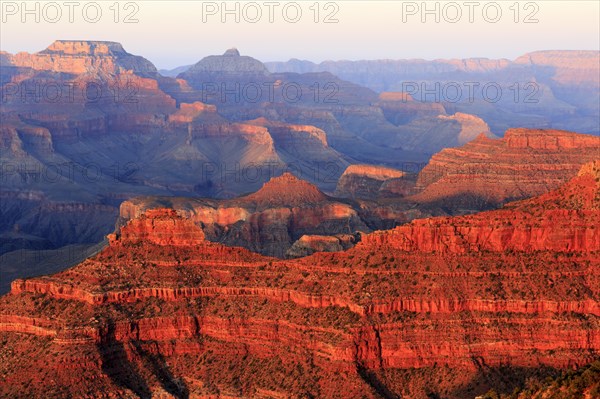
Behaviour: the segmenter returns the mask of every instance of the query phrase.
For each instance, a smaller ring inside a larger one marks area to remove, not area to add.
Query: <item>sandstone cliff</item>
[[[459,148],[446,149],[434,155],[426,167],[420,172],[417,184],[424,190],[411,198],[421,203],[440,203],[449,208],[457,208],[473,206],[496,206],[510,200],[532,197],[554,189],[575,175],[583,163],[598,159],[600,155],[600,138],[596,136],[581,135],[557,130],[509,129],[503,138],[494,140],[483,136]]]
[[[380,194],[380,190],[385,183],[394,180],[409,180],[401,178],[406,177],[404,172],[390,168],[367,165],[350,165],[344,172],[338,181],[335,194],[341,197],[360,198],[365,198],[376,199]]]
[[[498,384],[510,392],[509,375],[524,379],[531,368],[549,367],[562,368],[583,365],[598,358],[600,350],[599,266],[600,239],[596,231],[600,217],[600,165],[586,165],[578,176],[556,190],[539,197],[507,205],[503,209],[465,217],[419,221],[390,231],[367,234],[357,246],[345,252],[321,253],[297,260],[277,260],[204,240],[202,230],[170,209],[149,210],[122,227],[102,252],[75,267],[55,275],[15,281],[10,294],[0,298],[0,357],[0,371],[4,377],[0,390],[2,396],[19,397],[45,396],[126,397],[283,397],[356,398],[425,397],[474,398]]]

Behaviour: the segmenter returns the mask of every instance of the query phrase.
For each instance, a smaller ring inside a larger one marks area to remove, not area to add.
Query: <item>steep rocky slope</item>
[[[599,223],[600,195],[598,188],[600,180],[600,160],[582,166],[577,176],[555,190],[531,199],[510,203],[501,209],[458,218],[444,218],[422,219],[386,232],[369,235],[364,241],[401,248],[406,251],[430,251],[454,253],[463,253],[487,251],[540,251],[547,250],[560,252],[583,251],[593,251],[600,246],[600,229],[596,228]]]
[[[417,185],[424,190],[411,198],[421,203],[437,203],[451,209],[469,208],[475,209],[487,206],[496,206],[510,200],[532,197],[554,189],[575,175],[582,164],[595,160],[600,158],[600,137],[576,134],[564,131],[528,129],[509,129],[502,139],[495,140],[482,136],[462,147],[446,149],[434,155],[428,164],[419,174]]]
[[[600,163],[586,165],[576,177],[553,192],[478,215],[420,221],[385,232],[372,233],[347,252],[329,254],[321,253],[294,261],[281,261],[204,240],[202,230],[170,209],[149,210],[123,226],[101,253],[62,273],[13,282],[11,294],[0,298],[0,353],[1,395],[16,398],[38,396],[67,397],[74,394],[84,397],[208,397],[427,398],[473,398],[495,387],[512,392],[511,377],[520,382],[540,367],[565,368],[589,363],[600,357],[600,264],[597,257],[600,252]]]

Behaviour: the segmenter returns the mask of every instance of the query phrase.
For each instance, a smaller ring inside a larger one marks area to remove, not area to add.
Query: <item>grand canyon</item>
[[[261,62],[233,47],[172,70],[162,69],[114,41],[57,40],[40,52],[0,53],[1,122],[0,127],[0,396],[8,398],[307,398],[484,399],[600,398],[600,51],[535,51],[513,59],[473,59]],[[459,100],[424,96],[420,88],[475,82],[493,82],[510,94],[494,103],[480,95]],[[535,101],[516,101],[510,88],[517,82],[522,86],[535,82]]]

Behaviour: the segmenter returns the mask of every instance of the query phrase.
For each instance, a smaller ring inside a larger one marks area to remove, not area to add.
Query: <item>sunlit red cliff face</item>
[[[473,398],[493,386],[512,391],[511,381],[522,381],[532,367],[564,368],[586,364],[600,357],[600,162],[585,165],[573,179],[555,190],[532,199],[511,203],[499,210],[468,216],[419,220],[392,230],[366,235],[361,242],[347,252],[321,253],[291,261],[265,257],[249,251],[206,241],[201,229],[171,209],[152,209],[140,215],[109,237],[110,245],[94,257],[62,273],[13,282],[11,293],[0,299],[1,376],[0,397],[76,397],[303,398]]]
[[[555,189],[576,174],[581,165],[599,158],[600,150],[600,137],[555,130],[509,129],[502,139],[491,139],[482,135],[462,147],[445,149],[434,155],[426,167],[420,172],[417,184],[423,191],[411,198],[420,203],[435,203],[450,209],[480,209],[486,206],[497,206],[511,200],[527,198]]]

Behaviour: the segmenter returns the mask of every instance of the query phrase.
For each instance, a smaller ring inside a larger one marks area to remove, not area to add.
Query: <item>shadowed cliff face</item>
[[[565,368],[589,363],[600,354],[599,254],[600,250],[600,166],[598,162],[584,166],[576,177],[553,191],[532,199],[511,203],[499,210],[461,217],[424,219],[389,231],[366,235],[360,243],[346,252],[321,253],[297,260],[279,260],[207,241],[201,228],[171,209],[152,209],[125,224],[101,253],[68,270],[54,275],[14,281],[10,294],[0,298],[0,356],[13,360],[0,362],[1,394],[8,397],[66,396],[83,392],[92,397],[143,397],[160,394],[181,397],[233,396],[243,398],[261,396],[343,398],[432,397],[473,398],[494,386],[511,393],[507,375],[523,383],[531,368]],[[38,369],[35,381],[25,370]]]

